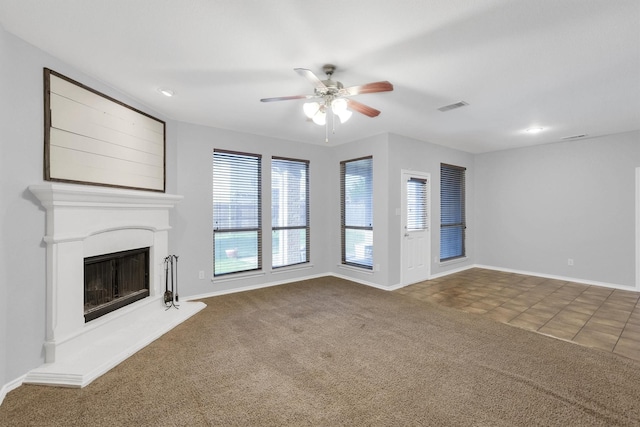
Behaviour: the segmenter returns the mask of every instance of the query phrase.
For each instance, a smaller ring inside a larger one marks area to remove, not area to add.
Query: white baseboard
[[[500,267],[478,264],[471,266],[473,267],[517,274],[546,278],[557,280],[597,286],[632,291],[639,291],[636,287],[588,280],[584,279],[540,273]]]
[[[11,391],[17,388],[22,385],[26,375],[24,375],[4,385],[0,390],[0,406],[4,400],[5,396]]]
[[[194,295],[182,298],[185,301],[193,301],[213,297],[265,288],[287,284],[301,281],[330,276],[346,280],[382,290],[392,291],[400,288],[403,286],[399,284],[388,286],[383,286],[364,280],[335,273],[328,273],[326,274],[317,274],[280,281],[259,284],[211,292],[202,294]]]
[[[242,292],[277,286],[290,283],[322,277],[328,276],[330,274],[315,274],[317,275],[312,275],[279,281],[264,283],[236,288],[222,290],[190,296],[181,299],[185,301],[193,301],[213,297]]]
[[[473,264],[469,265],[465,265],[460,267],[435,274],[430,276],[429,280],[435,279],[447,276],[452,274],[461,272],[472,268],[477,267],[477,265]]]
[[[190,301],[212,297],[264,288],[317,278],[330,276],[350,281],[378,289],[389,291],[400,289],[406,286],[399,283],[389,286],[384,286],[368,281],[336,273],[330,273],[326,274],[318,274],[281,281],[272,282],[224,290],[204,294],[189,296],[183,300]],[[480,264],[470,264],[429,276],[429,280],[437,279],[474,268],[479,268],[510,273],[527,275],[584,284],[624,290],[639,291],[634,287],[562,276],[500,267]]]
[[[326,276],[330,276],[346,280],[364,285],[378,289],[383,290],[390,291],[398,289],[402,287],[402,286],[398,284],[390,286],[384,286],[380,285],[360,279],[335,273],[331,273]]]
[[[126,357],[121,357],[109,366],[100,368],[98,373],[93,372],[88,375],[70,378],[67,373],[59,372],[51,378],[44,366],[34,370],[6,384],[0,388],[0,405],[8,393],[24,383],[50,384],[83,387],[89,383],[98,376]],[[280,281],[266,283],[196,295],[187,297],[184,301],[189,301],[264,288],[317,278],[331,276],[382,290],[391,291],[402,288],[401,283],[390,286],[383,286],[367,281],[335,273],[319,274]],[[433,275],[429,279],[436,279],[467,270],[473,268],[478,268],[539,277],[610,288],[634,291],[639,291],[634,287],[614,284],[569,277],[520,270],[500,267],[480,264],[472,264]],[[143,346],[149,343],[145,342]]]

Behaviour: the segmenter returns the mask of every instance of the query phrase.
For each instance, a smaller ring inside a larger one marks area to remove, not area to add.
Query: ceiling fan
[[[320,125],[326,125],[326,116],[328,111],[339,117],[342,124],[349,119],[352,113],[349,109],[371,117],[377,117],[381,111],[349,98],[354,95],[389,91],[393,91],[393,85],[387,81],[374,82],[345,88],[341,82],[332,80],[332,76],[337,66],[330,64],[325,64],[323,70],[327,76],[326,80],[321,80],[310,70],[302,68],[295,68],[294,71],[309,81],[314,87],[314,93],[309,95],[301,95],[267,98],[262,98],[260,102],[269,102],[300,99],[315,100],[304,104],[303,109],[305,115]]]

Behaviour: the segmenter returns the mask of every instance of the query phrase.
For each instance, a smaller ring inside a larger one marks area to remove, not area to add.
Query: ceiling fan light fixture
[[[338,98],[333,100],[331,104],[332,110],[333,113],[339,116],[344,112],[347,111],[347,101],[343,98]]]
[[[317,102],[308,102],[303,105],[303,110],[305,115],[309,118],[313,118],[318,112],[320,108],[320,104]]]
[[[344,110],[344,111],[338,114],[337,114],[339,118],[341,123],[344,123],[349,120],[349,119],[352,115],[352,112],[347,110]]]
[[[318,125],[322,125],[322,126],[326,124],[326,112],[322,110],[319,110],[312,118],[313,122],[317,124]]]
[[[349,97],[362,94],[392,91],[394,86],[388,81],[379,81],[356,86],[345,87],[341,82],[332,80],[332,76],[336,67],[327,63],[322,69],[327,76],[327,80],[322,80],[309,69],[301,68],[294,68],[295,72],[309,81],[314,87],[313,94],[273,97],[260,99],[260,102],[268,102],[292,100],[303,100],[317,99],[317,102],[304,102],[303,111],[306,117],[312,120],[315,124],[326,127],[326,140],[328,143],[328,127],[327,114],[331,114],[331,121],[332,131],[335,132],[335,117],[337,116],[342,124],[348,121],[354,112],[370,117],[378,117],[380,111],[361,103],[345,97]]]

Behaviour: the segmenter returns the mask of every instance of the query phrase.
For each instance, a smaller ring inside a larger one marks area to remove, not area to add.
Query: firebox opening
[[[149,247],[84,258],[84,311],[85,323],[139,300],[149,296]]]

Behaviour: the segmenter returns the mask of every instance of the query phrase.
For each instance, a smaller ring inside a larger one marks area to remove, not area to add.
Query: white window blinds
[[[309,222],[309,180],[308,173],[309,161],[273,157],[271,166],[272,186],[272,267],[275,268],[309,262],[310,235]]]
[[[466,227],[465,210],[465,174],[466,168],[445,164],[441,164],[441,190],[440,188],[441,210],[440,249],[440,261],[444,261],[465,256],[465,231]]]
[[[427,179],[411,178],[406,182],[407,206],[407,230],[423,230],[427,228],[428,221],[427,212]]]
[[[373,157],[364,158],[341,162],[341,204],[342,264],[372,269],[373,264]]]
[[[214,276],[218,276],[231,273],[261,269],[261,156],[257,155],[218,150],[214,150],[213,157],[213,216]]]

